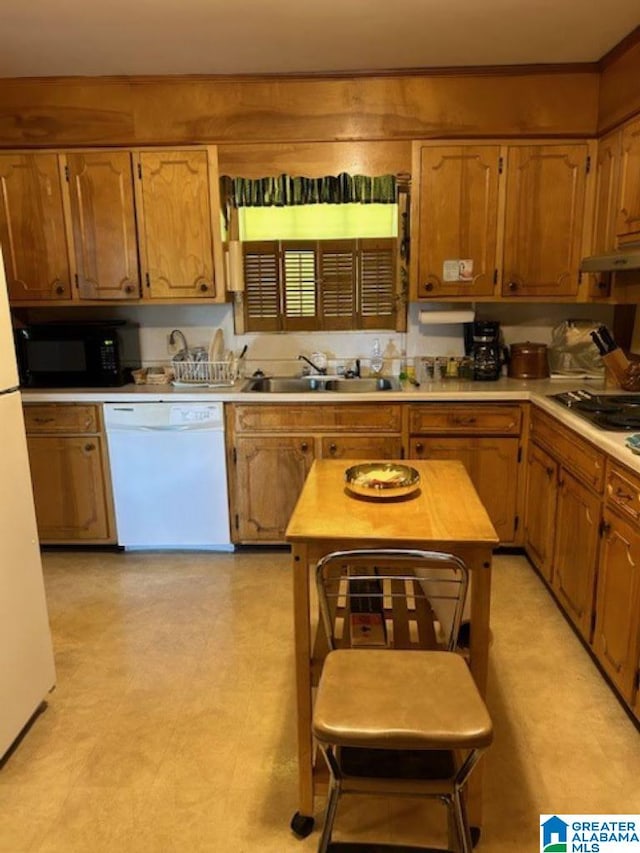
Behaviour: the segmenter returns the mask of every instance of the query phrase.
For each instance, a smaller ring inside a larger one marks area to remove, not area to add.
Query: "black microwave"
[[[131,370],[140,366],[139,331],[137,325],[118,320],[74,323],[70,322],[57,322],[28,325],[14,330],[15,346],[21,385],[25,387],[110,387],[121,386],[131,381]]]

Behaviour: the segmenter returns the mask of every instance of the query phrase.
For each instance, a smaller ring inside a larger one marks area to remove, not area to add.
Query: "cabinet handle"
[[[422,453],[424,449],[424,446],[422,442],[418,442],[415,446],[415,449],[417,453]]]
[[[303,452],[308,450],[308,444],[306,441],[301,443],[300,448]]]
[[[130,294],[134,292],[135,288],[133,284],[127,284],[124,288],[125,293]]]
[[[605,536],[609,534],[611,530],[611,526],[610,523],[606,522],[604,520],[601,522],[600,529],[600,534],[601,536]]]
[[[199,290],[202,292],[206,292],[210,289],[209,288],[208,284],[204,283],[201,283],[199,286]]]
[[[554,473],[554,469],[552,467],[548,467],[545,469],[548,477],[551,479]]]
[[[35,420],[34,421],[39,424],[43,424],[50,423],[54,421],[54,417],[37,417],[33,419]]]
[[[55,288],[55,294],[60,295],[64,294],[65,290],[64,286],[60,283],[58,283]]]
[[[424,286],[424,290],[428,292],[430,292],[434,289],[434,285],[431,283],[426,283]]]
[[[87,443],[86,445],[85,443],[84,449],[86,452],[90,452],[94,450],[95,450],[95,444],[91,443]]]
[[[509,290],[513,292],[517,290],[518,286],[517,282],[513,281],[509,281],[507,286]]]
[[[331,443],[329,446],[329,451],[331,454],[335,454],[337,451],[337,446],[335,443]]]
[[[466,425],[464,426],[472,425],[476,425],[477,421],[476,417],[457,417],[453,416],[451,420],[452,424],[457,425]]]
[[[625,492],[621,487],[617,487],[614,495],[614,499],[622,503],[628,503],[633,500],[633,496]]]

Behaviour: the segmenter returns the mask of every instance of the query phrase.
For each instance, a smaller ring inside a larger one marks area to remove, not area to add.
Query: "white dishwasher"
[[[223,411],[223,403],[125,403],[103,404],[114,498],[118,543],[126,548],[234,550],[230,540]]]

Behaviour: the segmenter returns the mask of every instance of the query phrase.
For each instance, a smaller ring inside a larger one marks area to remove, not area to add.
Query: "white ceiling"
[[[0,77],[83,75],[248,74],[388,70],[429,67],[588,62],[597,61],[640,23],[639,0],[225,0],[8,0],[0,0]]]

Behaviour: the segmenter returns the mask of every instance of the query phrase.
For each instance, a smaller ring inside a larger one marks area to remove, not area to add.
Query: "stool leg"
[[[340,792],[340,783],[331,776],[330,791],[321,836],[318,848],[318,853],[327,853],[331,838],[333,826],[335,820]]]
[[[472,844],[463,792],[456,788],[453,797],[453,808],[458,831],[459,843],[459,848],[462,853],[472,853]]]

